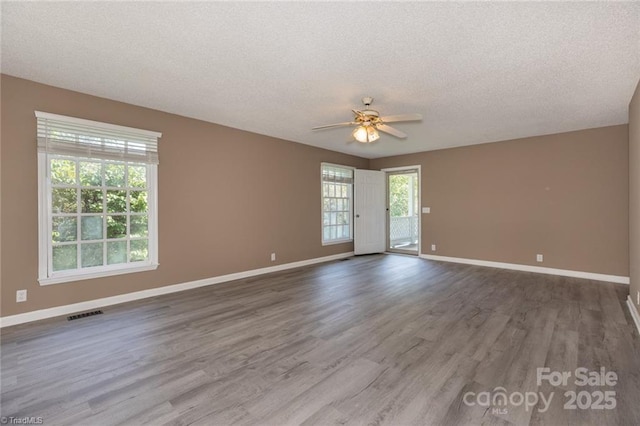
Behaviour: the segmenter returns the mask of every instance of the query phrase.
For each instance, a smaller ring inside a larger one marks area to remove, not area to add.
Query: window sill
[[[353,241],[353,239],[342,239],[340,240],[323,241],[322,243],[322,246],[332,245],[348,243],[352,243]]]
[[[77,281],[125,274],[148,271],[155,270],[160,265],[156,263],[146,263],[134,266],[128,265],[124,267],[88,272],[57,275],[51,277],[41,278],[38,280],[41,286]]]

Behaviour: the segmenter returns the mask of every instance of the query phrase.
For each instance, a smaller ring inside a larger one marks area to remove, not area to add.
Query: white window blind
[[[88,120],[36,111],[37,123],[38,152],[49,154],[116,160],[152,164],[158,164],[158,140],[161,136],[161,133]]]
[[[353,184],[353,169],[344,167],[322,164],[322,181],[329,183],[338,183]]]

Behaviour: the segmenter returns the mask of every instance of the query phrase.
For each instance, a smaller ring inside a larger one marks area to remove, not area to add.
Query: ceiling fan
[[[387,133],[401,139],[405,139],[407,134],[388,125],[386,123],[422,120],[422,114],[405,114],[380,117],[378,111],[370,109],[373,99],[372,97],[365,97],[361,99],[366,109],[360,110],[352,110],[355,115],[353,121],[320,126],[312,128],[312,130],[318,130],[336,127],[349,126],[358,126],[352,133],[353,137],[359,142],[364,143],[370,143],[378,140],[380,136],[378,131]]]

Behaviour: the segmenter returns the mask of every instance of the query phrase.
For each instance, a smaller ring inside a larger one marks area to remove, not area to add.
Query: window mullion
[[[131,210],[130,203],[131,191],[131,187],[129,179],[129,167],[128,162],[125,166],[125,186],[126,190],[125,194],[126,212],[126,221],[125,219],[126,227],[125,231],[126,247],[127,247],[126,254],[126,263],[129,263],[131,258],[131,235],[130,226]]]
[[[81,269],[82,247],[80,242],[82,241],[81,227],[82,217],[82,208],[81,187],[79,183],[79,162],[76,157],[75,162],[75,176],[77,208],[77,224],[76,251],[77,269]]]
[[[108,210],[107,205],[107,191],[104,184],[104,161],[102,161],[101,166],[103,177],[103,184],[102,188],[103,196],[103,205],[102,228],[102,242],[101,240],[102,246],[102,266],[106,265],[106,255],[107,223],[107,214]]]
[[[53,223],[52,216],[52,185],[50,161],[49,155],[45,155],[46,181],[46,207],[47,216],[46,220],[47,236],[47,267],[48,275],[51,276],[53,269],[53,253],[52,230]]]
[[[107,242],[108,237],[107,232],[107,195],[105,170],[106,168],[104,160],[101,160],[101,179],[102,187],[104,192],[103,197],[103,243],[102,241],[103,249],[103,266],[107,265]]]

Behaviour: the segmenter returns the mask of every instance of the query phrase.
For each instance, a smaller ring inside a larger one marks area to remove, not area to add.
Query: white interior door
[[[356,255],[374,253],[381,253],[385,251],[386,241],[386,199],[385,195],[386,187],[385,183],[386,175],[383,171],[355,170],[354,183],[354,251]]]

